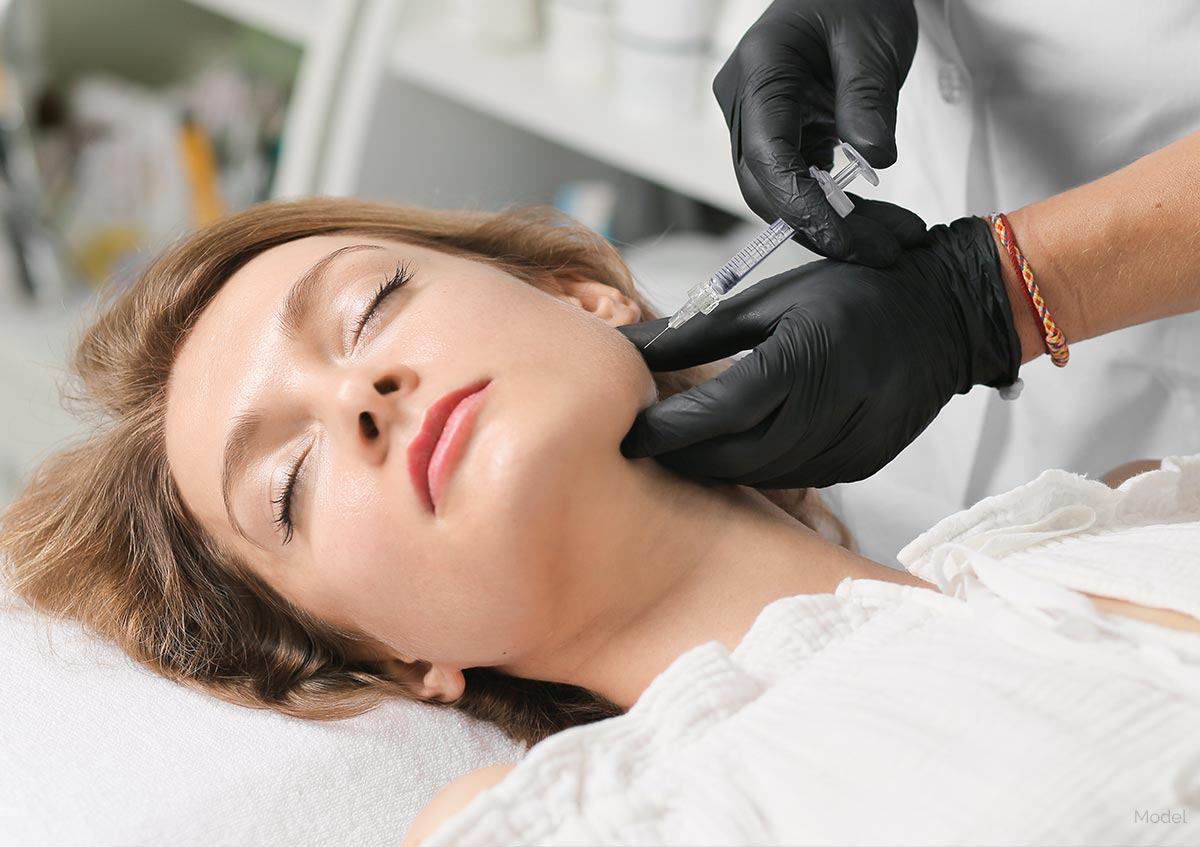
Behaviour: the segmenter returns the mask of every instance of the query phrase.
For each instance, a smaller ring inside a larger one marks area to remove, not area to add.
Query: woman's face
[[[654,382],[636,349],[611,327],[641,319],[636,305],[609,286],[585,280],[560,280],[563,290],[552,294],[479,262],[383,239],[340,235],[307,238],[272,248],[237,271],[204,310],[177,356],[168,388],[166,435],[169,461],[185,502],[205,528],[289,599],[324,620],[356,629],[401,655],[463,667],[498,665],[536,647],[572,579],[572,560],[584,553],[620,497],[632,464],[618,449],[638,410],[654,401]],[[486,388],[465,403],[462,436],[414,444],[423,422],[445,397],[483,384]],[[360,333],[356,328],[382,286],[406,263],[413,278],[380,302]],[[287,299],[298,279],[324,264],[301,315]],[[287,480],[299,462],[288,511],[294,528],[289,535],[277,525]],[[432,469],[443,468],[432,508],[423,467],[432,452]]]

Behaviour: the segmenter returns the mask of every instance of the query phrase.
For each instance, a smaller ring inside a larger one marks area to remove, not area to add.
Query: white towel
[[[339,722],[307,721],[231,705],[165,680],[132,662],[113,646],[87,636],[77,624],[52,621],[32,612],[9,592],[0,598],[0,843],[33,847],[211,845],[397,845],[420,809],[443,784],[474,768],[518,761],[525,749],[494,728],[451,710],[410,702],[392,701],[364,715]]]

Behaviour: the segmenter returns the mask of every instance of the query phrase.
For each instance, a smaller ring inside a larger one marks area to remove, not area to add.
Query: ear
[[[557,279],[561,299],[574,303],[614,327],[636,323],[641,320],[641,310],[637,303],[614,287],[597,281],[576,277],[566,277]]]
[[[452,702],[460,698],[465,690],[465,678],[460,667],[448,664],[432,663],[401,655],[395,658],[382,659],[381,663],[391,677],[398,680],[410,682],[414,694],[420,697],[448,702]]]

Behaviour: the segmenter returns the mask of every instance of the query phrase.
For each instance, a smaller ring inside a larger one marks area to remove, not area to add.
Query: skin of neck
[[[681,478],[649,458],[628,463],[639,467],[612,482],[621,488],[610,502],[622,503],[621,521],[596,521],[594,533],[581,547],[584,559],[572,562],[572,587],[551,624],[543,649],[496,669],[516,676],[567,683],[590,689],[627,710],[656,676],[688,649],[713,640],[733,651],[764,607],[777,599],[802,594],[831,593],[845,577],[876,579],[929,588],[913,575],[864,559],[820,537],[755,490],[732,485],[712,486]]]

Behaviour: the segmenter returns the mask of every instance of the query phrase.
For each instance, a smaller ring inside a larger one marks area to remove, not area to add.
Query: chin
[[[456,505],[465,501],[474,523],[485,533],[508,537],[508,544],[522,545],[532,539],[552,535],[546,528],[564,525],[569,519],[569,509],[574,505],[589,509],[596,507],[596,500],[588,486],[601,475],[606,454],[613,450],[613,459],[619,459],[619,439],[611,446],[598,434],[595,420],[588,425],[540,417],[537,426],[523,429],[515,435],[509,428],[489,427],[472,449],[469,461],[459,469],[472,471],[455,482],[470,480],[466,497],[455,495]]]

